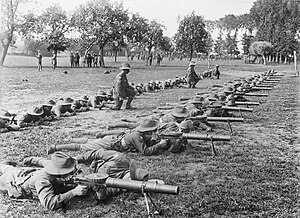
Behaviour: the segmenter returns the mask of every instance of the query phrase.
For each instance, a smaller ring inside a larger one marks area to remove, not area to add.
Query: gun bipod
[[[149,218],[152,218],[153,216],[150,211],[150,207],[148,201],[149,198],[151,202],[154,208],[155,208],[154,215],[161,215],[161,211],[158,207],[154,202],[152,198],[151,197],[150,193],[144,191],[145,186],[146,188],[146,183],[143,183],[141,187],[141,191],[144,197],[146,206],[147,212]]]

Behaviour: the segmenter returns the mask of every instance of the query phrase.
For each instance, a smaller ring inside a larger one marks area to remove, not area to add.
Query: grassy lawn
[[[160,178],[168,184],[181,186],[179,196],[155,194],[153,198],[163,211],[162,217],[300,217],[299,162],[300,149],[299,144],[299,78],[294,77],[293,65],[273,65],[245,64],[241,60],[233,61],[211,61],[210,65],[220,64],[221,80],[206,79],[199,82],[196,89],[180,88],[165,90],[155,93],[146,93],[135,98],[132,105],[139,109],[118,111],[94,110],[56,121],[47,126],[24,128],[19,132],[0,133],[0,160],[11,159],[21,163],[25,156],[41,156],[49,158],[46,153],[46,145],[62,143],[63,138],[70,136],[75,137],[86,136],[86,130],[100,130],[124,117],[131,118],[148,114],[159,105],[163,105],[167,102],[178,102],[180,96],[191,96],[216,84],[223,84],[238,78],[263,72],[273,68],[278,72],[285,75],[281,80],[269,93],[269,97],[251,97],[251,101],[261,102],[260,106],[253,106],[253,113],[243,113],[245,123],[232,123],[233,133],[230,142],[215,142],[217,156],[212,156],[209,141],[192,141],[190,146],[181,154],[166,153],[162,155],[146,157],[133,153],[127,154],[136,160],[139,166],[149,170],[152,178]],[[106,58],[106,68],[86,68],[70,69],[67,57],[58,57],[58,67],[55,71],[50,68],[50,58],[44,58],[44,70],[37,73],[36,58],[12,56],[7,56],[6,66],[0,69],[0,108],[5,108],[13,112],[22,111],[51,99],[56,100],[62,97],[76,98],[96,93],[100,89],[105,90],[112,86],[115,77],[119,71],[119,67],[125,59],[120,57],[116,63],[110,58]],[[40,206],[37,200],[15,201],[0,193],[0,217],[145,217],[147,213],[143,197],[137,193],[125,193],[113,198],[105,204],[96,204],[95,196],[87,196],[73,199],[68,205],[68,210],[49,211]],[[142,83],[152,80],[163,80],[185,75],[188,63],[186,59],[169,61],[164,59],[161,66],[145,66],[144,62],[135,60],[130,62],[132,69],[128,76],[129,82]],[[225,123],[215,123],[216,127],[213,134],[230,135],[229,126]],[[195,69],[198,73],[207,69],[207,61],[198,61]],[[102,74],[106,70],[110,70],[111,74]],[[80,152],[69,152],[74,156]]]

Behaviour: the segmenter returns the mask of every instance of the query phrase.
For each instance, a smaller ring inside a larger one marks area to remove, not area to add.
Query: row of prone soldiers
[[[241,93],[249,92],[255,85],[260,83],[264,78],[270,74],[270,71],[264,73],[226,83],[225,85],[211,91],[211,93],[201,94],[197,94],[187,101],[174,104],[171,110],[154,110],[152,114],[148,114],[144,119],[140,120],[136,119],[124,118],[117,122],[108,126],[108,130],[88,132],[95,138],[68,138],[65,144],[53,145],[48,148],[48,154],[58,151],[67,150],[96,150],[98,149],[113,150],[121,152],[138,152],[146,156],[159,154],[166,151],[176,153],[183,151],[188,146],[188,140],[180,137],[171,138],[166,139],[159,137],[169,132],[183,133],[198,132],[211,132],[215,128],[214,124],[208,121],[208,117],[233,117],[233,114],[222,108],[222,105],[235,106],[235,100],[244,101],[248,101]],[[117,130],[114,128],[122,128]]]
[[[35,106],[26,111],[23,111],[17,114],[8,111],[4,109],[1,109],[0,114],[0,132],[13,131],[19,130],[21,128],[31,126],[38,125],[42,123],[47,124],[48,122],[56,120],[63,116],[72,116],[79,112],[83,112],[88,111],[92,108],[97,108],[101,109],[104,104],[113,106],[114,102],[113,89],[109,89],[105,91],[100,90],[100,91],[94,95],[89,97],[85,95],[81,98],[77,99],[67,98],[64,99],[62,98],[56,102],[54,100],[50,100],[44,103],[40,106]],[[167,88],[180,87],[184,82],[184,78],[176,78],[172,80],[171,79],[161,82],[162,81],[156,82],[150,81],[149,83],[143,84],[133,85],[136,95],[138,95],[144,92],[156,91],[160,89]]]
[[[36,195],[43,206],[49,209],[58,209],[64,206],[69,200],[75,196],[80,196],[88,193],[87,187],[82,185],[72,186],[65,186],[71,177],[79,172],[85,174],[94,173],[106,174],[110,177],[122,179],[127,181],[132,180],[138,180],[150,182],[149,171],[137,167],[134,161],[127,157],[123,152],[138,152],[144,155],[155,155],[164,152],[168,152],[177,153],[183,151],[189,144],[188,138],[164,138],[163,135],[168,132],[185,133],[202,130],[207,131],[211,131],[214,126],[207,121],[207,116],[233,116],[224,111],[219,107],[214,106],[230,102],[227,98],[232,94],[234,98],[241,96],[236,94],[242,89],[245,91],[268,75],[267,73],[228,83],[223,87],[219,87],[214,91],[213,96],[209,95],[197,95],[183,104],[178,104],[170,111],[163,114],[153,114],[141,120],[134,120],[122,119],[125,123],[129,124],[130,130],[124,130],[112,132],[94,131],[94,138],[68,138],[61,144],[48,146],[47,150],[48,154],[52,154],[51,160],[39,157],[28,157],[24,159],[23,164],[27,166],[33,166],[44,167],[37,169],[25,169],[17,168],[16,163],[8,160],[0,162],[0,190],[7,191],[10,197],[21,198],[28,198]],[[123,189],[100,186],[92,187],[92,191],[95,191],[99,201],[105,201],[110,197],[118,193],[122,192]],[[83,150],[87,153],[81,153],[75,157],[71,157],[61,150]],[[29,111],[28,115],[34,116],[37,118],[42,116],[43,108],[39,110]],[[61,105],[71,108],[71,104],[61,100],[63,102],[56,104],[44,104],[55,109],[56,105]],[[156,186],[165,183],[160,180],[154,180]],[[93,179],[101,179],[101,175],[97,174],[98,178]]]

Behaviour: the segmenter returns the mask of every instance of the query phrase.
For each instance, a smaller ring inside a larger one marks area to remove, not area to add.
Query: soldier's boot
[[[112,106],[109,104],[105,103],[101,103],[99,107],[99,111],[100,110],[103,108],[108,108],[112,110],[120,110],[123,103],[123,100],[115,99],[114,100],[114,105]]]
[[[131,105],[132,100],[133,102],[134,96],[131,96],[127,98],[129,99],[127,100],[125,109],[134,109]]]
[[[26,157],[28,158],[24,158],[23,163],[26,166],[30,166],[45,167],[48,162],[49,164],[49,160],[44,159],[46,158],[36,157]]]
[[[48,155],[53,153],[57,151],[67,150],[76,151],[81,150],[81,145],[76,143],[71,143],[69,144],[53,145],[49,146],[47,149],[47,153]]]
[[[3,160],[5,161],[1,161],[0,164],[1,165],[6,165],[15,166],[13,167],[17,166],[17,162],[10,160]]]

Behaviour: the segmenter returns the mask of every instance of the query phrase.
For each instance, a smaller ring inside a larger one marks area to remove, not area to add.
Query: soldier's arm
[[[165,145],[164,140],[152,146],[147,144],[142,137],[143,136],[138,136],[140,137],[134,137],[132,140],[132,142],[137,150],[142,154],[146,156],[156,155],[160,153],[162,149],[163,151],[165,147]]]
[[[62,194],[55,194],[52,184],[46,176],[41,176],[36,180],[35,185],[35,186],[40,203],[46,208],[51,210],[55,210],[60,208],[67,202],[72,198],[75,196],[72,191],[73,190],[70,190]],[[63,187],[63,183],[61,187],[62,189]]]

